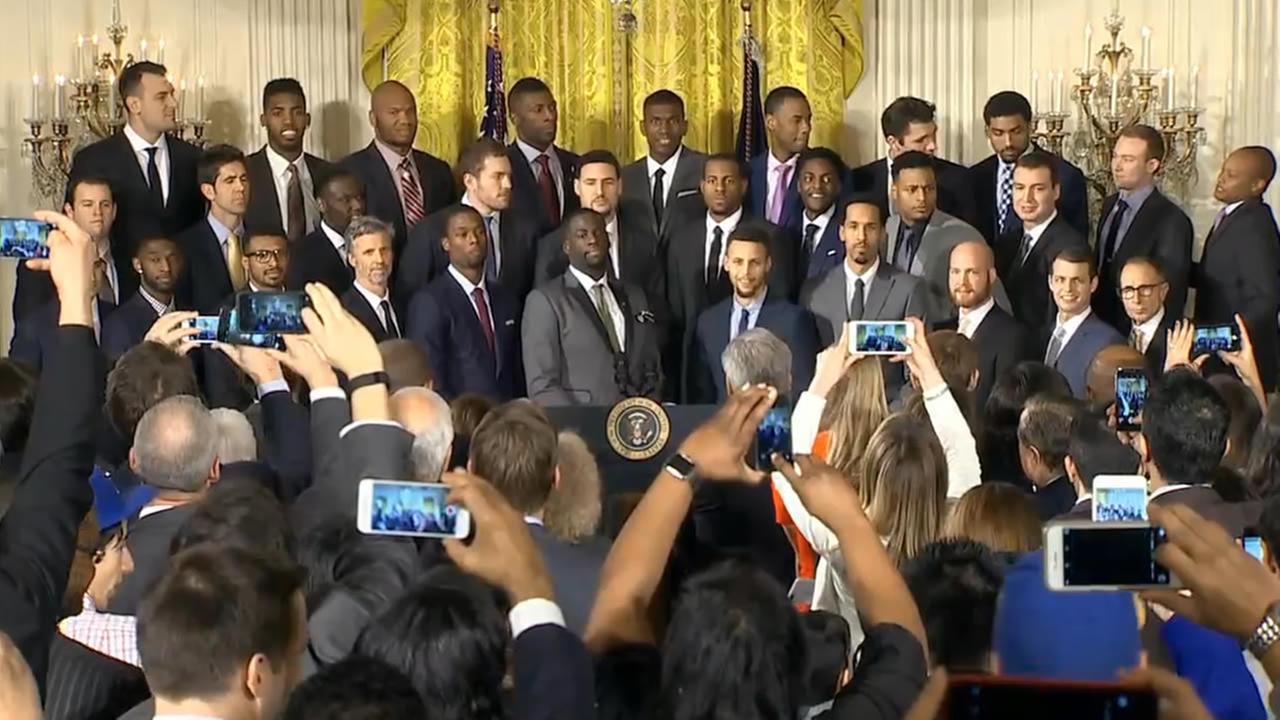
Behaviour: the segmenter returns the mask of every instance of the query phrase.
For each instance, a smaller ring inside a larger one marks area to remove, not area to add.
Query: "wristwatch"
[[[693,461],[684,454],[677,452],[667,460],[662,469],[669,474],[678,479],[684,481],[692,486],[696,486],[697,482],[697,478]]]
[[[1246,643],[1246,647],[1259,661],[1274,646],[1280,641],[1280,602],[1269,607],[1264,617]]]

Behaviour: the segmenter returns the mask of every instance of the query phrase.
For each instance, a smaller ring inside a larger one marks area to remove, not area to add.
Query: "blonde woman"
[[[948,484],[948,468],[945,453],[935,433],[928,425],[905,413],[897,413],[885,419],[868,444],[862,473],[868,517],[884,539],[890,555],[899,565],[911,558],[940,535],[945,516]]]

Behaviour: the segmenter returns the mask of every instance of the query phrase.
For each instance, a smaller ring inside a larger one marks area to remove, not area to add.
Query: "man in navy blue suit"
[[[1052,262],[1049,282],[1057,312],[1045,329],[1044,337],[1048,340],[1043,362],[1062,373],[1067,380],[1074,397],[1086,399],[1087,371],[1095,356],[1104,348],[1111,345],[1125,345],[1124,337],[1092,311],[1089,303],[1099,284],[1097,270],[1090,249],[1073,247],[1060,251]]]
[[[844,260],[844,246],[839,236],[840,219],[836,218],[836,200],[842,193],[842,177],[847,170],[839,156],[830,148],[818,147],[802,151],[797,164],[799,179],[798,189],[803,211],[800,221],[801,245],[797,260],[797,287],[839,265]]]
[[[501,401],[521,396],[525,385],[521,361],[519,313],[519,302],[503,288],[485,278],[488,241],[481,214],[470,206],[458,205],[446,210],[441,245],[450,262],[447,269],[413,297],[407,312],[407,337],[425,348],[433,370],[437,391],[449,400],[463,393],[477,393]]]
[[[728,344],[741,333],[756,327],[768,329],[790,348],[792,356],[792,377],[797,388],[807,388],[812,377],[819,346],[815,321],[808,311],[768,292],[768,280],[772,265],[769,236],[765,232],[740,227],[731,236],[725,252],[724,268],[733,288],[732,296],[710,307],[699,316],[697,327],[697,363],[692,401],[705,403],[722,402],[727,396],[721,357]]]
[[[153,237],[140,240],[132,264],[140,280],[139,290],[103,322],[102,347],[108,359],[114,359],[142,341],[153,324],[160,316],[175,309],[174,296],[177,281],[183,270],[184,260],[181,250],[175,241],[166,237]]]
[[[798,89],[788,86],[779,86],[770,91],[766,98],[764,108],[769,151],[750,159],[749,193],[745,204],[752,213],[782,227],[797,228],[800,222],[801,204],[797,189],[798,176],[797,165],[799,154],[807,148],[812,125],[812,112],[806,96]]]
[[[39,373],[57,345],[61,307],[59,299],[56,295],[52,300],[29,314],[26,320],[16,327],[9,349],[9,357],[24,364]],[[116,307],[100,297],[96,297],[91,307],[92,328],[96,339],[100,339],[103,319]],[[93,293],[97,296],[102,281],[104,258],[98,257],[94,264]]]

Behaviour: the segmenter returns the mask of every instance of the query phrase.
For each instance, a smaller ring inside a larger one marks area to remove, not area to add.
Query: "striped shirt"
[[[100,613],[90,595],[86,593],[83,597],[82,613],[68,618],[59,623],[59,631],[67,637],[106,655],[141,668],[137,645],[136,620],[134,616]]]

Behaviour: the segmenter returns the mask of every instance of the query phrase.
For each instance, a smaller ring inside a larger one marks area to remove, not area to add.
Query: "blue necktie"
[[[749,329],[749,310],[743,307],[740,312],[739,320],[735,337],[745,332]]]

